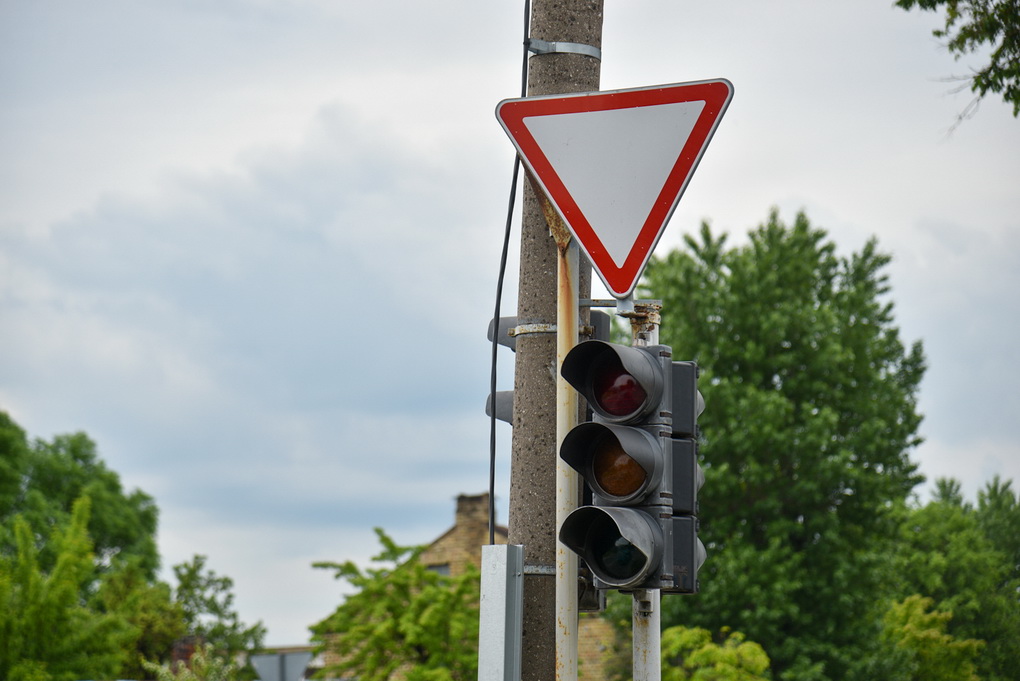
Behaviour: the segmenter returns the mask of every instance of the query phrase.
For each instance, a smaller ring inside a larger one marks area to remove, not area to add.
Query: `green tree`
[[[115,570],[104,575],[98,592],[91,602],[92,607],[99,612],[117,614],[131,626],[134,633],[132,649],[120,674],[125,678],[138,679],[147,678],[144,662],[163,663],[169,661],[175,642],[187,632],[183,606],[173,600],[172,590],[166,583],[149,581],[140,567],[133,563],[125,563]]]
[[[168,664],[157,665],[153,663],[144,663],[145,670],[155,675],[156,681],[238,681],[241,677],[235,664],[217,654],[212,644],[205,644],[197,649],[191,656],[187,665],[182,662],[178,662],[175,667]]]
[[[28,465],[29,449],[25,433],[9,416],[6,412],[0,411],[0,520],[11,518],[16,512],[26,469]],[[4,524],[0,525],[0,550],[4,545],[13,546],[13,536],[9,527]]]
[[[51,572],[41,570],[36,543],[29,524],[19,516],[12,520],[17,550],[14,555],[0,556],[0,678],[10,681],[71,681],[84,678],[114,678],[118,675],[133,633],[127,622],[117,615],[96,613],[83,605],[80,594],[84,585],[93,575],[93,558],[87,527],[90,508],[89,499],[83,498],[74,504],[69,524],[53,528],[50,539],[55,559]]]
[[[976,100],[960,117],[966,117],[980,99],[989,93],[1000,93],[1004,101],[1012,104],[1014,117],[1020,116],[1020,0],[896,0],[895,4],[906,11],[916,7],[928,11],[945,10],[945,27],[933,31],[934,36],[945,41],[946,46],[956,59],[968,54],[990,49],[989,62],[966,78],[972,92],[976,93]]]
[[[662,681],[764,681],[768,678],[769,658],[759,644],[747,640],[741,633],[722,630],[720,643],[713,642],[711,633],[706,629],[675,626],[663,631],[661,635]]]
[[[950,505],[963,507],[965,503],[962,491],[962,485],[955,479],[940,478],[935,481],[935,488],[933,492],[933,497],[935,502],[942,503]]]
[[[14,551],[10,520],[16,514],[27,520],[36,538],[48,537],[48,529],[68,523],[73,505],[80,497],[87,496],[92,500],[93,510],[89,522],[88,532],[93,542],[97,569],[95,579],[119,561],[134,560],[149,580],[154,580],[159,567],[159,556],[156,541],[158,509],[152,497],[140,490],[125,491],[116,472],[109,470],[99,456],[95,443],[84,433],[56,436],[50,443],[39,438],[30,445],[24,444],[24,433],[4,414],[0,420],[0,452],[14,452],[18,464],[0,466],[0,528],[0,553]],[[56,557],[44,543],[39,543],[40,563],[45,570],[52,567]],[[16,478],[15,495],[3,490],[11,486],[12,475]]]
[[[1004,681],[1015,677],[1015,660],[1020,658],[1020,603],[1016,600],[1020,581],[1016,579],[1016,565],[1007,551],[1018,540],[1007,532],[1020,514],[1008,485],[995,479],[981,495],[984,511],[978,511],[964,502],[956,481],[938,480],[934,500],[922,507],[909,509],[904,512],[898,543],[892,555],[890,579],[898,599],[917,594],[930,599],[940,613],[953,615],[943,629],[948,634],[960,639],[984,640],[987,645],[976,663],[978,676],[987,681]],[[1004,545],[1000,547],[993,537],[998,537]]]
[[[835,245],[801,213],[788,227],[773,210],[766,222],[751,232],[745,246],[726,248],[726,235],[717,236],[703,223],[699,240],[687,236],[686,247],[650,261],[642,295],[663,300],[660,340],[673,347],[676,359],[696,359],[702,370],[699,385],[708,407],[699,422],[704,434],[700,455],[707,482],[701,491],[701,534],[709,552],[697,598],[663,598],[663,622],[716,629],[731,625],[765,647],[780,678],[799,681],[855,678],[878,646],[879,628],[875,625],[884,610],[878,565],[898,526],[890,508],[903,501],[921,479],[907,454],[918,442],[917,392],[925,367],[921,343],[905,348],[896,329],[884,268],[891,258],[879,252],[874,239],[849,257],[837,257]]]
[[[83,433],[57,436],[50,442],[39,439],[30,445],[22,429],[0,411],[0,559],[6,560],[5,566],[19,565],[21,582],[7,584],[11,607],[30,607],[28,580],[33,573],[36,584],[50,584],[56,577],[69,575],[66,537],[78,537],[89,546],[88,552],[76,554],[73,618],[120,623],[124,676],[144,677],[142,661],[165,662],[171,654],[174,641],[186,633],[199,636],[225,655],[261,648],[266,629],[260,622],[250,627],[242,623],[233,607],[232,579],[205,570],[206,557],[199,556],[174,568],[178,583],[176,591],[156,579],[159,558],[155,537],[159,512],[153,499],[139,489],[126,493],[116,472],[109,469],[98,455],[95,443]],[[31,671],[48,679],[46,668],[25,668],[18,672],[27,680]],[[10,615],[8,624],[33,617],[32,611]],[[62,598],[73,599],[62,577],[59,593]],[[94,510],[76,517],[79,502]],[[245,668],[239,673],[251,676],[252,670]],[[25,567],[30,556],[34,569]],[[87,555],[87,566],[80,562]]]
[[[191,561],[174,566],[173,570],[178,584],[174,594],[174,600],[183,610],[185,625],[188,633],[197,636],[214,647],[217,653],[229,657],[242,652],[253,652],[262,648],[266,630],[261,621],[249,626],[241,621],[234,607],[233,582],[230,577],[218,575],[212,570],[206,568],[207,556],[195,555]]]
[[[976,516],[980,527],[993,546],[1005,555],[1009,580],[1020,584],[1020,496],[1011,489],[1012,481],[1004,482],[996,475],[983,490],[979,490]]]
[[[905,653],[907,674],[903,678],[909,681],[979,681],[975,668],[975,662],[984,643],[975,639],[959,640],[946,632],[948,622],[952,619],[952,614],[947,612],[929,612],[933,603],[932,599],[913,594],[902,601],[892,604],[884,618],[884,636],[888,645],[896,651]]]
[[[323,670],[322,675],[330,677],[356,677],[361,681],[387,681],[396,673],[409,681],[468,681],[477,677],[477,651],[479,580],[477,570],[470,570],[461,577],[452,578],[427,569],[418,559],[422,547],[400,547],[381,530],[375,531],[384,549],[372,559],[379,566],[363,570],[353,563],[316,563],[314,567],[334,570],[337,578],[346,581],[359,591],[345,599],[330,616],[310,628],[320,651],[332,651],[338,655],[339,662]]]

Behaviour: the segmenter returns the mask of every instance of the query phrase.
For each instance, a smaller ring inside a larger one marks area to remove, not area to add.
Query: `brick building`
[[[481,547],[489,542],[489,495],[484,493],[479,495],[461,495],[457,497],[454,525],[428,545],[420,557],[421,563],[430,569],[456,577],[462,574],[467,565],[471,564],[480,569],[481,565]],[[494,531],[495,543],[504,545],[507,541],[508,531],[506,527],[497,526]]]

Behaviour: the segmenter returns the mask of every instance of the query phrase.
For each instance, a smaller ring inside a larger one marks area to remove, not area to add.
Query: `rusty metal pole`
[[[555,646],[556,639],[555,570],[557,546],[556,507],[556,336],[548,333],[526,333],[518,335],[516,345],[509,521],[509,543],[523,545],[525,567],[522,636],[522,681],[549,681],[557,677]],[[559,250],[544,217],[540,200],[526,184],[523,218],[518,299],[518,324],[541,328],[554,325],[557,317],[557,279]],[[603,0],[532,0],[531,37],[536,40],[580,44],[601,48]],[[532,55],[529,65],[529,96],[598,90],[601,61],[593,56],[578,53],[550,53]],[[580,297],[590,297],[590,267],[583,266],[578,287]]]
[[[556,638],[555,645],[557,681],[576,681],[578,669],[578,555],[557,541],[555,594],[556,598]],[[560,366],[579,338],[579,299],[578,294],[579,248],[563,225],[552,230],[559,249],[558,268],[558,302],[556,367]],[[580,481],[578,473],[557,456],[556,487],[556,528],[560,527],[570,512],[577,508],[580,500]],[[567,434],[578,424],[580,401],[577,391],[557,372],[556,395],[557,399],[556,444],[558,451]]]

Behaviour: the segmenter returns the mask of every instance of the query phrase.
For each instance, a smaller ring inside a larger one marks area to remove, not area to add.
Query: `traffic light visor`
[[[560,541],[583,557],[595,576],[608,585],[615,588],[625,588],[639,585],[658,568],[661,560],[661,531],[645,513],[632,509],[587,506],[576,509],[565,520],[559,532]]]
[[[615,504],[632,505],[643,502],[661,481],[663,474],[662,444],[646,429],[593,422],[579,424],[566,434],[560,448],[560,456],[566,463],[579,472],[596,496],[608,503]]]
[[[561,369],[562,376],[584,396],[594,411],[606,421],[614,423],[632,423],[645,417],[656,409],[662,397],[666,379],[657,357],[648,349],[631,347],[600,341],[586,341],[574,347],[564,359]]]

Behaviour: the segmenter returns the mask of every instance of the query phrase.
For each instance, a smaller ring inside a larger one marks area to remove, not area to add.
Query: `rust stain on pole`
[[[661,301],[643,301],[634,303],[634,311],[617,313],[620,316],[630,320],[632,333],[632,344],[636,346],[658,345],[658,332],[661,321]]]
[[[555,209],[552,203],[542,190],[541,186],[529,171],[527,175],[536,196],[539,200],[542,213],[546,223],[559,251],[559,255],[561,259],[565,256],[566,250],[572,238],[569,228]]]

